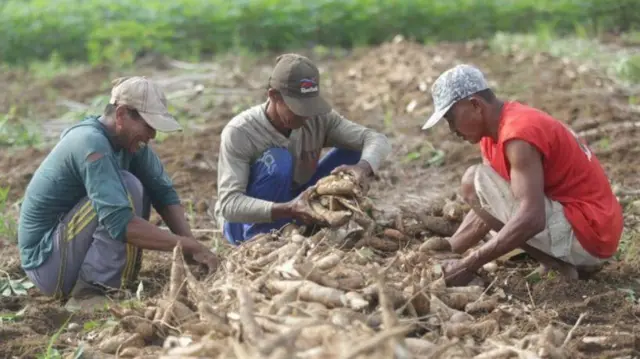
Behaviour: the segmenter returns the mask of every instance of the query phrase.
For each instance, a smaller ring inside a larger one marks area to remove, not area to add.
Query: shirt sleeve
[[[148,146],[146,146],[135,154],[131,162],[130,171],[133,174],[139,179],[148,195],[154,208],[162,208],[174,204],[180,204],[180,200],[178,195],[169,176],[165,171],[164,167],[156,153]]]
[[[126,229],[130,221],[135,215],[129,199],[127,190],[121,178],[119,169],[111,151],[109,143],[104,137],[97,135],[88,135],[77,145],[85,151],[77,151],[73,157],[74,163],[84,184],[88,196],[97,214],[99,223],[104,225],[111,237],[116,240],[125,242],[126,238]]]
[[[272,221],[271,212],[273,202],[255,198],[245,195],[249,177],[252,146],[247,137],[241,130],[231,126],[228,126],[222,131],[218,163],[218,193],[219,209],[222,216],[227,222],[244,223],[263,223]]]
[[[374,173],[378,171],[382,162],[391,153],[391,146],[387,137],[383,134],[361,125],[346,119],[334,110],[327,115],[327,134],[325,146],[342,148],[360,151],[362,152],[361,159],[367,161],[370,165]]]

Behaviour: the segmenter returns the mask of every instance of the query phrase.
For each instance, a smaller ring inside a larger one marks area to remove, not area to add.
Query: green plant
[[[28,281],[26,277],[18,280],[14,280],[7,277],[7,278],[0,279],[0,294],[4,297],[19,296],[23,296],[27,295],[27,290],[33,287],[34,285],[32,282]]]
[[[10,191],[10,187],[9,186],[5,187],[0,187],[0,237],[4,237],[10,239],[15,239],[17,236],[17,224],[15,219],[11,215],[8,210],[8,199]]]
[[[0,116],[0,146],[4,146],[8,147],[13,146],[33,146],[39,144],[41,141],[40,135],[33,125],[27,125],[27,122],[14,119],[14,108],[12,108],[10,112],[7,114]]]
[[[132,2],[123,0],[60,0],[53,2],[38,0],[5,0],[0,10],[0,62],[23,64],[36,60],[54,59],[57,66],[62,61],[77,60],[128,66],[138,56],[151,51],[185,59],[196,59],[203,55],[217,54],[232,49],[242,49],[246,51],[281,50],[295,48],[310,48],[320,45],[331,48],[369,45],[392,39],[397,33],[418,41],[430,42],[436,40],[452,41],[489,37],[499,31],[511,33],[534,32],[552,34],[596,34],[606,30],[632,30],[640,21],[640,2],[633,0],[606,1],[602,0],[403,0],[320,0],[309,2],[282,0],[225,1],[221,0],[189,0]]]
[[[619,61],[616,67],[616,72],[617,76],[629,83],[637,84],[640,83],[640,55],[629,55],[631,56],[624,57]]]
[[[38,355],[37,358],[40,359],[57,359],[68,358],[68,356],[63,356],[54,346],[59,337],[67,326],[68,322],[69,322],[73,315],[70,315],[63,324],[54,334],[50,339],[45,352]],[[84,346],[80,345],[74,352],[71,358],[75,359],[79,359],[83,357],[84,350]]]
[[[24,316],[27,307],[25,307],[20,310],[14,313],[10,313],[0,314],[0,325],[7,323],[15,322],[21,320]]]
[[[640,80],[640,55],[629,49],[609,47],[589,37],[585,26],[576,27],[578,36],[558,36],[545,27],[540,27],[538,32],[531,34],[512,34],[501,32],[496,33],[489,41],[489,45],[492,50],[503,53],[511,53],[515,47],[518,51],[531,52],[547,52],[552,55],[577,60],[584,64],[589,64],[603,72],[609,74],[611,78],[622,84],[636,85]]]

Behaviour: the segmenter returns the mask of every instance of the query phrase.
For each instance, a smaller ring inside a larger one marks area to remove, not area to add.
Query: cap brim
[[[179,123],[173,116],[168,113],[162,114],[154,114],[142,112],[139,112],[148,125],[155,129],[156,131],[165,132],[173,132],[182,130],[182,127]]]
[[[422,130],[425,130],[430,128],[437,124],[440,121],[453,105],[453,103],[451,103],[451,104],[433,113],[429,118],[426,123],[422,126]]]
[[[283,98],[285,102],[292,112],[299,116],[312,117],[322,115],[331,112],[332,108],[330,104],[321,96],[308,97],[304,98],[297,98],[289,96],[283,94]]]

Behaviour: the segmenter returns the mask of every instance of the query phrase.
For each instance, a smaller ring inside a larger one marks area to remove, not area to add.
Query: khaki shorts
[[[572,227],[565,217],[562,204],[545,197],[546,217],[546,228],[527,242],[527,244],[540,250],[545,253],[563,261],[578,266],[590,266],[602,263],[603,259],[598,258],[586,252],[575,236]],[[518,208],[518,204],[510,188],[509,183],[500,176],[494,169],[487,165],[480,164],[475,171],[474,184],[481,206],[484,210],[503,223],[505,223],[514,215]]]

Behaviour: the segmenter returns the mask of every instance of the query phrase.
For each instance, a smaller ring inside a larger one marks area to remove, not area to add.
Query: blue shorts
[[[315,184],[319,179],[328,175],[336,168],[342,165],[353,165],[359,163],[361,156],[361,152],[334,148],[327,153],[319,162],[316,171],[308,182],[292,191],[293,175],[293,157],[286,148],[270,148],[264,152],[251,168],[246,194],[251,197],[278,203],[285,203],[290,201],[306,189]],[[281,219],[276,221],[267,223],[224,223],[223,232],[226,239],[231,243],[235,245],[258,234],[280,229],[293,219]]]

